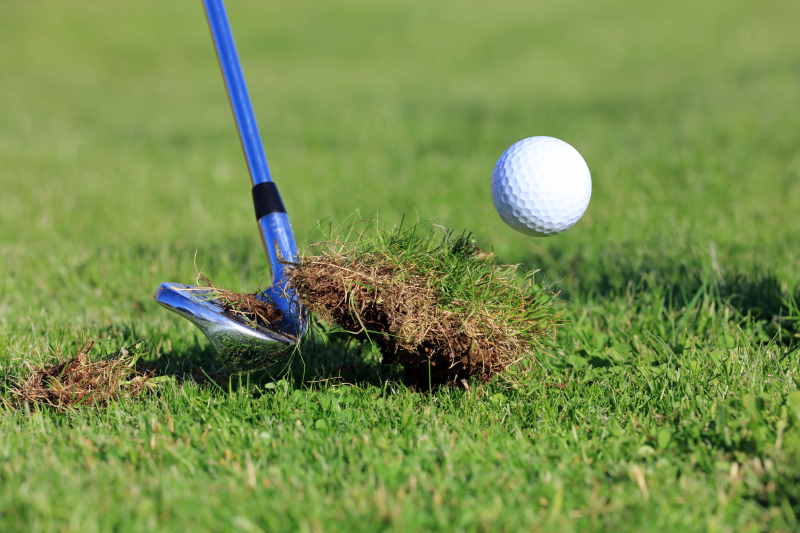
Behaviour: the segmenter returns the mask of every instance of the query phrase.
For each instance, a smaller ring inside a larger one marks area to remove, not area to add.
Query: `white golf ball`
[[[577,150],[564,141],[549,136],[536,136],[520,140],[507,149],[498,160],[492,176],[492,194],[495,207],[501,218],[512,228],[529,235],[546,236],[561,232],[571,227],[582,217],[590,202],[592,183],[588,165]]]

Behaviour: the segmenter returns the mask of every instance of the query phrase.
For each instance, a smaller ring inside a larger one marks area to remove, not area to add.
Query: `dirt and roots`
[[[356,258],[334,253],[303,258],[303,262],[290,268],[290,282],[306,307],[321,318],[375,343],[383,353],[384,363],[401,364],[410,385],[420,388],[448,384],[460,384],[472,376],[487,380],[519,359],[529,346],[514,330],[491,313],[475,311],[469,313],[447,310],[440,305],[440,295],[429,277],[391,262],[380,254],[363,254]]]
[[[355,337],[368,340],[380,349],[383,364],[402,366],[408,385],[423,389],[446,384],[466,384],[470,377],[485,381],[531,353],[554,329],[558,320],[552,311],[551,296],[533,282],[532,273],[519,273],[514,266],[497,264],[491,254],[481,251],[469,234],[436,233],[403,227],[372,240],[359,238],[351,242],[317,243],[318,255],[303,256],[298,263],[286,263],[287,282],[305,307],[324,322],[344,330]],[[276,309],[253,294],[240,294],[215,287],[204,275],[197,278],[212,298],[221,304],[228,315],[245,323],[268,327],[282,318]]]
[[[135,368],[135,360],[123,349],[113,358],[92,361],[89,354],[94,343],[89,342],[72,359],[52,365],[34,368],[29,376],[12,388],[11,395],[16,405],[42,405],[61,409],[81,405],[103,405],[122,396],[131,397],[137,396],[148,389],[152,378],[152,374],[139,372]]]
[[[202,274],[198,274],[198,289],[207,291],[212,299],[221,306],[224,312],[233,319],[256,328],[262,327],[270,329],[276,323],[281,322],[282,314],[274,305],[259,298],[257,293],[239,293],[217,287],[208,277]]]

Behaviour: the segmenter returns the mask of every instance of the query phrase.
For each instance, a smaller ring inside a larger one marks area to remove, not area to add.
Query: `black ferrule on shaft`
[[[286,211],[275,182],[263,182],[252,187],[252,194],[256,217],[257,221],[264,216],[273,213],[285,213]]]

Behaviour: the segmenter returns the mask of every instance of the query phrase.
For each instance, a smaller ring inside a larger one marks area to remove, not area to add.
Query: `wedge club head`
[[[178,283],[164,282],[157,288],[156,299],[159,303],[195,324],[207,337],[217,352],[227,357],[239,359],[249,359],[255,357],[266,357],[279,356],[287,351],[297,340],[296,336],[265,328],[256,328],[242,323],[227,315],[221,305],[213,299],[214,295],[206,289]]]
[[[273,280],[272,285],[256,297],[274,305],[283,316],[279,322],[267,326],[244,324],[225,312],[224,306],[214,298],[214,293],[207,288],[168,282],[161,284],[155,294],[156,301],[168,309],[189,320],[202,330],[216,350],[225,357],[245,358],[278,356],[292,349],[307,327],[306,313],[295,294],[285,281],[285,265],[297,261],[297,249],[291,225],[276,185],[272,180],[263,146],[225,9],[222,0],[204,0],[206,13],[252,183],[252,196],[262,241],[271,266]]]

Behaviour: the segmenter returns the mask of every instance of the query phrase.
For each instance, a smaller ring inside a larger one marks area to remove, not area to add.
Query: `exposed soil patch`
[[[92,361],[88,355],[94,343],[88,343],[75,357],[67,361],[48,366],[33,369],[32,373],[11,390],[12,395],[18,405],[27,404],[40,404],[60,409],[80,405],[103,405],[122,396],[137,396],[146,390],[152,377],[150,373],[141,373],[134,368],[133,360],[124,349],[114,358]]]

